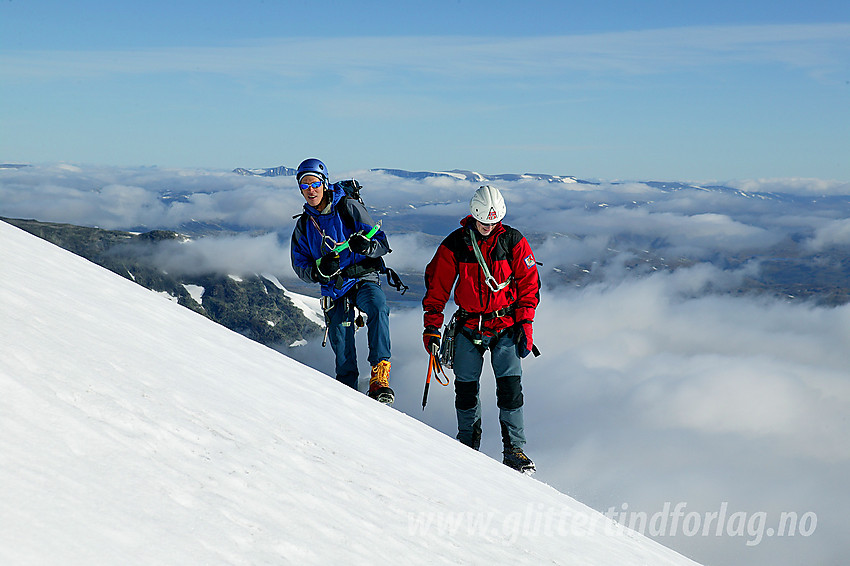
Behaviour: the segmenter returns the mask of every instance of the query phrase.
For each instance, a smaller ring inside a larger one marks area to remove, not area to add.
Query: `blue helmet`
[[[298,167],[296,175],[296,180],[300,183],[301,178],[307,174],[311,174],[323,179],[327,186],[329,182],[329,177],[326,166],[320,159],[310,158],[303,161]]]

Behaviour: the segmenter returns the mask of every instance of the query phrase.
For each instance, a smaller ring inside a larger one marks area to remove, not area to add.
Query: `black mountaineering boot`
[[[503,464],[526,475],[531,475],[536,471],[534,463],[526,456],[521,448],[517,447],[507,447],[503,453]]]

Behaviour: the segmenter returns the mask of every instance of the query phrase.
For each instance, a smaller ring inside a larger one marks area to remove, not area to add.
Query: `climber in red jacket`
[[[522,452],[526,441],[524,429],[521,359],[534,350],[532,325],[539,300],[540,283],[535,257],[527,241],[519,231],[501,222],[506,212],[505,202],[499,190],[489,186],[481,186],[470,201],[471,214],[461,221],[461,226],[444,239],[425,271],[424,322],[424,344],[429,353],[439,349],[445,307],[454,290],[454,300],[459,308],[452,319],[455,324],[453,368],[455,376],[455,402],[458,424],[458,440],[475,449],[479,449],[482,429],[479,384],[484,354],[489,349],[495,377],[505,464],[522,472],[534,472],[534,463]]]

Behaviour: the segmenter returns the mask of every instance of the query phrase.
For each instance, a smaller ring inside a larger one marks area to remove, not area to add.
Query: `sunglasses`
[[[307,184],[301,183],[300,185],[300,189],[302,190],[306,190],[310,188],[314,189],[319,188],[323,185],[323,181],[318,181],[311,183]]]

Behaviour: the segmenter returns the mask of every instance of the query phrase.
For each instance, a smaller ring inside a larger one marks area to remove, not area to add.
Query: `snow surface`
[[[395,410],[379,404],[321,374],[74,255],[0,222],[0,301],[2,305],[0,357],[0,564],[24,565],[163,564],[460,564],[683,565],[695,563],[640,535],[619,529],[593,510],[531,478],[522,475]]]
[[[183,286],[192,298],[197,304],[202,305],[203,296],[205,292],[205,288],[201,286],[190,284],[184,284]]]

